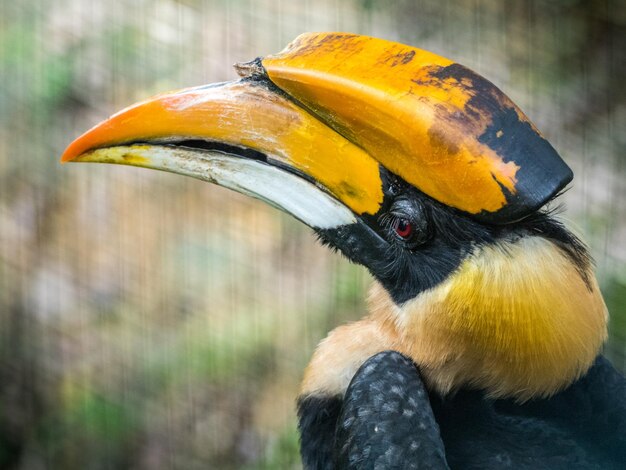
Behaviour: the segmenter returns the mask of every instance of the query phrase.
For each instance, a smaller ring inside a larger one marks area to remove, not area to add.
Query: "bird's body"
[[[588,372],[606,339],[607,314],[586,246],[544,207],[553,200],[572,178],[571,170],[516,105],[489,81],[453,61],[410,46],[346,33],[313,33],[301,35],[281,53],[236,66],[242,80],[188,89],[158,96],[121,111],[70,144],[62,160],[127,164],[169,171],[216,183],[258,198],[286,211],[313,228],[322,242],[367,268],[376,280],[370,294],[368,314],[363,320],[334,329],[319,345],[305,373],[298,402],[303,460],[306,469],[357,468],[447,468],[446,460],[454,468],[560,468],[594,462],[617,468],[621,438],[605,445],[593,438],[584,441],[586,430],[623,431],[626,414],[623,395],[612,403],[609,390],[625,391],[626,385],[602,359]],[[567,413],[567,407],[590,409],[590,413]],[[474,449],[492,442],[485,452]]]
[[[383,352],[369,359],[353,378],[342,407],[335,403],[334,407],[342,409],[334,415],[333,429],[337,428],[337,436],[326,453],[319,452],[320,443],[311,438],[305,442],[318,444],[317,450],[304,448],[311,461],[309,468],[324,469],[339,468],[348,470],[378,468],[444,470],[451,469],[474,470],[616,470],[623,469],[626,461],[626,381],[605,358],[599,357],[584,377],[547,399],[533,399],[521,404],[513,399],[490,399],[480,390],[462,390],[444,397],[434,391],[428,394],[412,361],[394,352]]]
[[[602,470],[618,470],[626,467],[626,380],[605,358],[599,357],[585,375],[562,391],[548,398],[531,400],[521,404],[511,399],[488,400],[480,391],[463,390],[447,399],[431,393],[431,403],[447,453],[449,467],[469,470],[505,468],[525,470],[593,469]]]

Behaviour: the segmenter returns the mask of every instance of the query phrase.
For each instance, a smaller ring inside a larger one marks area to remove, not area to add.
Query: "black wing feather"
[[[337,469],[405,469],[409,470],[428,469],[447,469],[444,447],[439,434],[439,429],[429,403],[429,397],[413,362],[397,352],[388,351],[377,354],[365,362],[355,375],[346,393],[340,417],[337,424],[335,450]]]
[[[399,353],[389,351],[372,356],[356,373],[344,398],[308,398],[298,401],[304,467],[309,470],[356,469],[464,469],[569,470],[584,469],[613,470],[626,469],[626,379],[601,355],[586,375],[565,390],[548,399],[533,400],[520,404],[512,400],[490,400],[481,391],[463,390],[444,398],[434,395],[428,396],[415,365]]]

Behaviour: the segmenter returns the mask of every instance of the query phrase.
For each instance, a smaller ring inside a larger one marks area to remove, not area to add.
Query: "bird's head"
[[[572,337],[587,329],[594,330],[593,338],[583,335],[585,353],[569,373],[575,375],[590,363],[605,335],[605,317],[584,244],[541,209],[571,181],[573,173],[518,107],[490,82],[459,64],[423,50],[370,37],[339,33],[313,33],[300,36],[281,53],[236,66],[242,79],[163,94],[125,109],[82,135],[65,150],[62,161],[117,163],[158,169],[199,178],[255,197],[289,213],[314,229],[323,242],[366,267],[384,289],[387,308],[399,311],[436,292],[445,297],[465,289],[466,309],[499,309],[503,319],[482,321],[476,312],[462,314],[466,319],[447,319],[467,331],[467,342],[478,342],[471,330],[479,325],[483,334],[499,339],[517,304],[526,323],[537,321],[525,306],[525,298],[568,283],[588,293],[575,294],[577,302],[603,312],[575,327]],[[562,294],[545,308],[563,308]],[[394,320],[400,327],[406,314],[399,313]],[[573,295],[570,288],[563,287],[564,295]],[[519,257],[536,262],[520,262]]]

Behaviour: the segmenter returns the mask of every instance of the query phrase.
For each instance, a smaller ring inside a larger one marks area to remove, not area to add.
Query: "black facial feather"
[[[489,228],[433,200],[381,167],[385,198],[379,212],[374,215],[362,215],[358,224],[327,230],[316,230],[322,243],[338,249],[351,260],[367,267],[372,274],[388,291],[396,303],[400,304],[415,297],[418,293],[436,286],[454,271],[475,246],[494,241]],[[401,241],[390,231],[387,221],[390,216],[407,218],[419,230],[424,230],[428,232],[415,247]]]
[[[352,261],[364,265],[389,293],[395,302],[399,305],[415,297],[420,293],[436,286],[450,276],[460,265],[462,261],[482,246],[502,242],[503,247],[527,236],[540,236],[551,241],[571,259],[585,282],[590,286],[587,272],[591,261],[586,246],[553,217],[554,210],[538,211],[520,221],[506,225],[492,225],[479,222],[467,214],[433,200],[398,177],[381,168],[381,176],[385,198],[377,215],[360,215],[358,223],[333,229],[316,231],[322,243],[340,251]],[[399,217],[412,224],[418,237],[416,244],[410,239],[404,240],[393,231],[393,220]]]

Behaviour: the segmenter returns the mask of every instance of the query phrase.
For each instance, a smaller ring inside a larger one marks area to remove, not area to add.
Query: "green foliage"
[[[300,468],[299,441],[298,433],[296,427],[289,427],[272,442],[268,446],[263,456],[259,462],[243,467],[247,470],[266,470],[283,469],[287,470]]]

